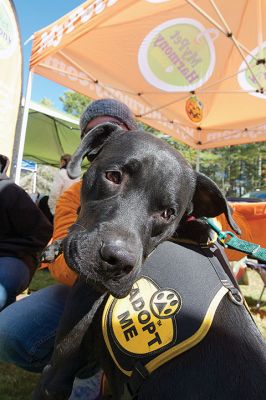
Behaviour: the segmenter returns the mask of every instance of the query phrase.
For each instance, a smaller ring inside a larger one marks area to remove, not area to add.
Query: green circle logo
[[[266,93],[260,93],[258,89],[261,87],[266,88],[266,71],[265,67],[266,53],[266,42],[263,42],[261,46],[254,49],[249,56],[246,57],[245,61],[243,61],[239,69],[238,77],[238,81],[242,89],[249,91],[249,94],[258,97],[262,99],[266,99]],[[263,60],[260,64],[259,60]],[[248,63],[249,69],[247,66]]]
[[[191,91],[203,85],[210,77],[213,71],[215,63],[215,50],[211,36],[209,31],[205,29],[203,25],[194,20],[186,18],[182,18],[167,21],[154,29],[146,36],[141,45],[139,50],[138,59],[139,67],[145,79],[154,86],[162,90],[170,92],[179,91]]]
[[[16,28],[16,22],[14,16],[10,12],[10,11],[7,7],[4,2],[0,1],[0,58],[8,58],[13,52],[16,46],[18,40],[18,36]]]

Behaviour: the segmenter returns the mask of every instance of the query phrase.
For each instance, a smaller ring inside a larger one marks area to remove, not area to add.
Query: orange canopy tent
[[[89,0],[54,23],[35,33],[30,66],[31,71],[92,98],[113,97],[126,102],[140,120],[182,141],[195,148],[201,149],[266,140],[266,0],[194,0]]]
[[[35,73],[92,98],[113,97],[125,102],[135,114],[137,119],[197,149],[204,149],[266,140],[266,0],[169,0],[88,0],[55,22],[34,34],[30,68],[30,77]],[[24,116],[24,132],[25,136],[27,106],[30,100],[31,79],[29,79]],[[22,132],[21,147],[24,140]]]
[[[126,103],[135,114],[136,118],[157,129],[198,149],[204,149],[266,140],[266,0],[106,0],[88,0],[57,21],[34,34],[30,70],[62,85],[92,98],[113,97]],[[28,88],[26,104],[31,95]],[[264,209],[260,218],[266,218]]]

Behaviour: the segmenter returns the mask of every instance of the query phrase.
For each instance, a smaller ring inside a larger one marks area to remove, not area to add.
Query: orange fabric
[[[252,233],[247,221],[243,215],[239,212],[238,211],[234,211],[233,216],[234,220],[241,230],[241,235],[237,235],[239,238],[248,241],[253,241]],[[231,261],[237,261],[243,258],[245,254],[238,251],[233,250],[225,249],[225,251],[230,262]],[[216,217],[217,221],[220,223],[222,230],[227,231],[227,230],[232,232],[232,229],[227,222],[226,218],[224,214],[219,215],[221,216]]]
[[[266,247],[266,202],[251,203],[245,202],[239,203],[231,203],[232,209],[233,207],[234,212],[240,213],[246,220],[252,234],[252,239],[254,243],[261,245],[261,247]]]
[[[261,245],[262,247],[266,247],[266,202],[251,203],[245,202],[233,202],[229,204],[233,210],[233,217],[235,221],[241,230],[242,234],[238,236],[242,239]],[[227,255],[230,261],[237,261],[244,257],[244,253],[232,250],[226,250]],[[232,231],[231,227],[228,224],[224,215],[223,214],[216,218],[220,223],[223,230],[227,230]]]
[[[80,205],[80,192],[82,180],[74,184],[61,195],[57,201],[54,221],[54,225],[53,240],[57,240],[66,236],[68,232],[68,228],[76,221],[77,217],[77,210]],[[53,277],[58,281],[64,284],[71,286],[74,282],[76,278],[76,274],[68,267],[65,261],[63,254],[61,254],[54,262],[48,265],[48,267]]]
[[[265,59],[265,43],[262,39],[262,29],[266,23],[266,1],[218,1],[218,7],[223,19],[229,24],[234,40],[220,21],[210,0],[203,0],[192,2],[181,0],[170,1],[160,0],[87,0],[52,24],[34,33],[30,67],[32,71],[63,86],[92,98],[114,97],[125,103],[140,120],[194,148],[203,149],[266,140],[265,107],[265,94],[261,90],[265,85],[262,65],[253,61]],[[189,114],[186,107],[187,100],[192,97],[189,102],[195,106]],[[203,113],[202,121],[198,122],[197,115],[200,109]],[[196,97],[190,94],[196,92]]]

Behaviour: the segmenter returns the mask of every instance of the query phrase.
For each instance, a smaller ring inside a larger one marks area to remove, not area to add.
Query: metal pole
[[[37,163],[36,163],[34,168],[33,175],[33,193],[36,193],[37,183]]]
[[[200,172],[200,151],[198,150],[196,150],[196,172]]]
[[[29,107],[31,95],[32,82],[33,76],[33,74],[30,70],[29,74],[26,93],[24,108],[22,122],[20,138],[19,147],[16,165],[15,182],[15,183],[19,184],[21,172],[22,161],[24,148],[26,133],[28,118]]]

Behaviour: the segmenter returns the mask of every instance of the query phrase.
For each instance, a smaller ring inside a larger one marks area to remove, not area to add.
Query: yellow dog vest
[[[108,349],[116,365],[126,376],[130,377],[136,366],[141,365],[150,373],[166,362],[196,345],[205,337],[211,326],[217,308],[224,295],[231,289],[237,290],[232,283],[218,259],[216,252],[221,252],[215,244],[206,250],[196,245],[181,245],[170,242],[166,242],[157,247],[156,254],[152,253],[144,265],[142,271],[142,276],[135,282],[129,295],[123,299],[116,299],[110,296],[104,310],[102,324],[104,338]]]

